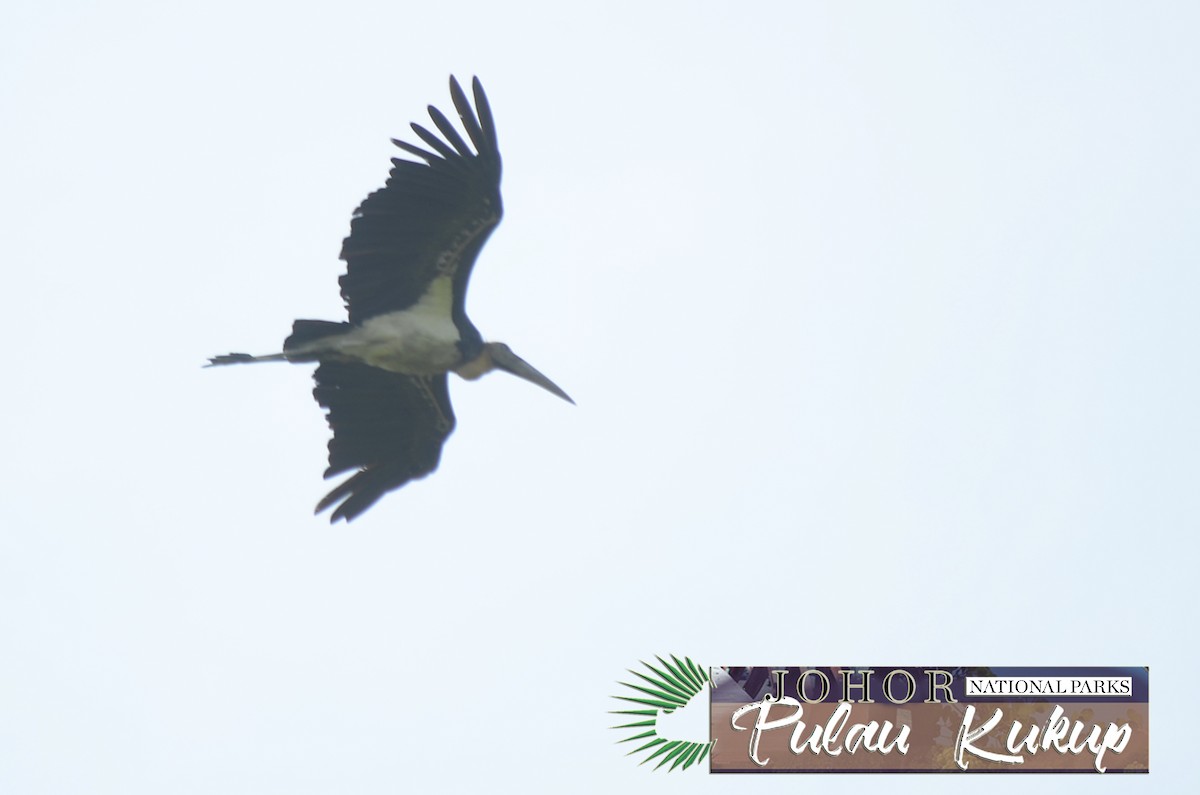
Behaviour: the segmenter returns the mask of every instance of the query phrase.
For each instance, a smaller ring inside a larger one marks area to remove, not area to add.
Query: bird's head
[[[564,391],[534,367],[514,353],[508,345],[497,342],[485,343],[480,357],[455,370],[459,375],[468,379],[474,379],[494,369],[500,369],[530,382],[573,404],[575,403]]]

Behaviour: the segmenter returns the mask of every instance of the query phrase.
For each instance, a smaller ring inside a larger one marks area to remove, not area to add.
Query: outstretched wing
[[[326,417],[334,436],[329,443],[329,465],[324,478],[353,470],[358,471],[335,488],[316,507],[317,514],[338,502],[330,521],[354,519],[386,493],[436,470],[444,442],[454,429],[455,420],[449,397],[446,375],[410,376],[390,372],[357,362],[325,361],[315,371],[314,397],[328,412]]]
[[[340,278],[341,291],[353,324],[374,316],[407,308],[415,304],[438,275],[453,276],[455,319],[465,319],[463,305],[470,272],[479,251],[503,215],[500,192],[501,162],[492,114],[478,77],[473,80],[474,110],[455,78],[450,78],[451,97],[474,151],[444,115],[431,105],[428,112],[442,138],[414,122],[412,129],[432,151],[393,139],[395,145],[425,162],[395,159],[385,187],[369,195],[356,210],[340,256],[347,264],[347,273]]]

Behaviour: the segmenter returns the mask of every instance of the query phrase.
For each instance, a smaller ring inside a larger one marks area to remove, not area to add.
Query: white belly
[[[457,345],[459,333],[451,318],[451,280],[447,277],[440,277],[431,285],[429,290],[417,304],[405,310],[381,315],[368,319],[359,328],[335,338],[331,347],[338,352],[385,370],[414,375],[431,374],[448,371],[461,361],[461,354]]]

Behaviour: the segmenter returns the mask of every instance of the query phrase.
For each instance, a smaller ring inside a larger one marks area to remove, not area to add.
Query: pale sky
[[[611,694],[638,660],[675,652],[707,665],[1151,665],[1153,775],[1121,786],[1162,791],[1195,779],[1193,658],[1200,384],[1196,361],[1200,194],[1200,12],[1189,2],[368,3],[6,3],[0,17],[0,254],[7,269],[0,532],[0,792],[194,794],[458,792],[824,792],[1097,791],[1087,776],[727,777],[638,769],[614,743]],[[392,145],[431,103],[449,111],[448,74],[483,79],[499,126],[507,216],[477,264],[467,308],[486,338],[505,341],[574,396],[576,408],[504,374],[450,385],[459,423],[436,474],[390,495],[351,527],[314,517],[329,436],[305,366],[200,368],[214,353],[277,351],[294,317],[342,319],[337,254],[354,206],[385,180]]]

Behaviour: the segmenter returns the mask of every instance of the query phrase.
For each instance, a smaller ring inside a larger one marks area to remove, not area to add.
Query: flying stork
[[[473,80],[474,110],[458,81],[450,77],[450,94],[471,146],[463,138],[443,113],[429,105],[428,112],[441,137],[415,122],[410,127],[429,149],[394,139],[394,145],[424,162],[394,158],[386,186],[368,195],[355,212],[340,255],[347,267],[339,282],[349,321],[296,320],[281,353],[262,356],[234,353],[210,358],[208,366],[274,361],[316,362],[314,395],[332,430],[325,479],[350,471],[355,472],[318,502],[316,514],[334,505],[331,521],[355,519],[385,494],[436,470],[444,443],[456,425],[446,382],[449,371],[471,381],[497,368],[527,380],[572,403],[568,394],[501,342],[486,342],[464,312],[470,272],[484,243],[501,220],[501,161],[492,113],[478,77]]]

